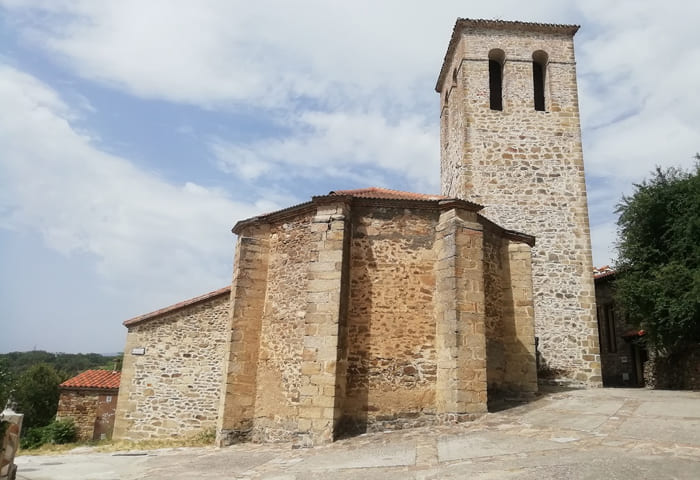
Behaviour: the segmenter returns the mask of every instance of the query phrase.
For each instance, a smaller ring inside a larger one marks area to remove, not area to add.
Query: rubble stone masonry
[[[56,417],[58,420],[65,419],[72,419],[77,428],[78,440],[83,441],[100,440],[102,435],[106,438],[111,438],[113,429],[118,390],[72,389],[61,389],[58,408]]]
[[[348,318],[348,354],[346,398],[344,404],[345,428],[352,431],[365,430],[367,425],[378,425],[380,421],[428,413],[435,414],[435,384],[437,372],[433,300],[435,284],[433,245],[437,220],[435,213],[401,209],[364,207],[357,209],[353,216],[350,269],[350,304]]]
[[[232,315],[228,329],[230,348],[219,410],[218,445],[242,441],[293,441],[301,447],[329,442],[340,434],[466,420],[487,411],[487,336],[497,334],[502,366],[492,385],[517,391],[536,391],[533,324],[528,237],[510,234],[477,214],[481,206],[455,199],[423,201],[328,196],[282,211],[240,222],[233,230],[239,235],[232,291]],[[485,289],[485,270],[499,287],[497,298],[485,298],[497,289]],[[492,321],[505,328],[485,328],[486,304],[493,306]],[[486,263],[484,250],[494,252]],[[512,285],[518,292],[505,292]]]
[[[114,438],[138,440],[153,438],[184,437],[214,430],[217,424],[219,400],[228,340],[227,330],[230,302],[229,291],[226,289],[213,297],[130,325],[126,321],[128,329],[114,431]]]
[[[533,235],[538,239],[532,251],[536,334],[539,340],[541,378],[595,386],[601,383],[600,366],[588,214],[580,129],[573,36],[578,27],[494,21],[458,20],[437,86],[441,99],[441,164],[442,194],[485,204],[484,215],[501,226]],[[502,110],[492,109],[490,103],[489,56],[502,60]],[[533,58],[546,58],[544,82],[545,109],[537,112],[534,105]]]

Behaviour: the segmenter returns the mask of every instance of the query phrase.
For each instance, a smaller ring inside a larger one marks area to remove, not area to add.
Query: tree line
[[[11,400],[17,412],[24,413],[23,430],[48,425],[55,417],[58,404],[60,383],[88,369],[103,369],[112,370],[121,368],[121,354],[116,356],[107,356],[95,353],[82,354],[54,353],[43,351],[0,353],[0,408],[4,408],[7,401]]]

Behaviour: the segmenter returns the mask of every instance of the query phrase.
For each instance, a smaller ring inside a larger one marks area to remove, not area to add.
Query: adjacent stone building
[[[121,375],[119,371],[101,370],[88,370],[61,383],[59,387],[60,391],[59,401],[56,419],[72,419],[75,423],[79,440],[86,441],[92,441],[108,439],[112,438],[113,428]]]
[[[527,396],[536,391],[538,358],[541,379],[591,386],[600,386],[600,361],[573,49],[574,26],[459,19],[456,24],[436,87],[440,94],[442,195],[428,195],[377,188],[330,192],[305,203],[237,223],[232,232],[238,235],[232,286],[125,322],[129,329],[115,432],[116,437],[137,439],[187,435],[216,428],[218,442],[291,440],[305,446],[330,441],[342,433],[460,421],[487,411],[489,397],[500,392]]]
[[[637,387],[644,386],[644,364],[647,360],[647,351],[643,339],[644,331],[627,324],[623,316],[615,306],[613,285],[617,273],[608,266],[594,270],[594,278],[596,290],[597,315],[602,367],[602,378],[605,386],[614,386]]]

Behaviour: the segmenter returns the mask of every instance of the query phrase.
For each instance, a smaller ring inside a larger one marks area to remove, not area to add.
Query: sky
[[[375,186],[439,194],[439,96],[433,89],[457,17],[581,24],[575,40],[594,265],[615,263],[615,205],[658,165],[690,167],[700,144],[697,114],[700,110],[700,3],[674,0],[498,1],[319,1],[0,0],[0,353],[38,349],[59,352],[122,352],[126,336],[124,320],[224,286],[231,282],[235,237],[230,230],[236,221],[301,202],[333,190]]]

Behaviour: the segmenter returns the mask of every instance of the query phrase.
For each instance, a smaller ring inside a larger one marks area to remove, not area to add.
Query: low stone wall
[[[649,360],[644,365],[644,378],[646,387],[656,389],[700,390],[700,344],[680,354],[676,354],[669,357],[661,357],[650,355]]]

